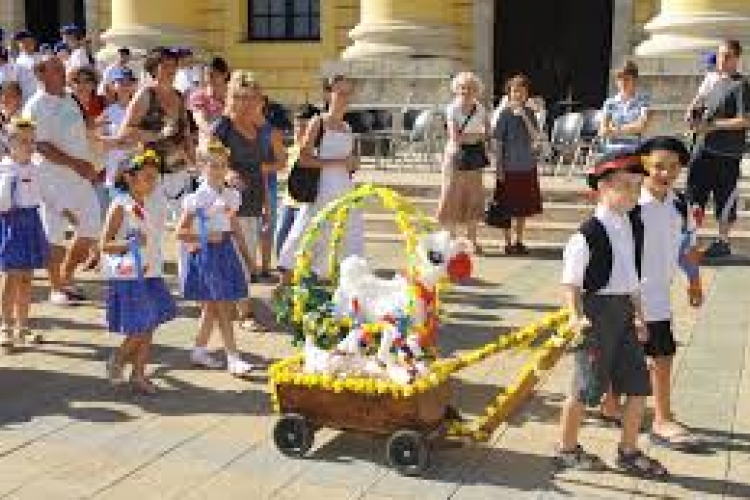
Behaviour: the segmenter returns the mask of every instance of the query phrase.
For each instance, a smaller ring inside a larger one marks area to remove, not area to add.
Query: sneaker
[[[67,290],[61,291],[52,291],[50,294],[49,302],[54,305],[63,306],[69,306],[76,305],[82,300],[78,296],[71,293]]]
[[[573,450],[567,451],[563,451],[558,449],[553,457],[553,464],[558,471],[571,470],[600,472],[607,470],[607,466],[600,457],[591,453],[585,452],[579,444]]]
[[[711,243],[705,251],[703,255],[707,258],[718,258],[727,257],[731,255],[731,248],[729,243],[724,240],[716,239]]]
[[[223,363],[210,355],[206,350],[202,349],[194,349],[191,353],[191,362],[194,366],[211,369],[219,369],[223,367]]]
[[[254,366],[238,357],[234,358],[229,358],[227,362],[227,368],[230,374],[236,377],[242,378],[248,375],[254,368]]]
[[[86,301],[90,300],[88,296],[82,291],[79,288],[72,286],[66,287],[65,291],[73,300],[78,301]]]

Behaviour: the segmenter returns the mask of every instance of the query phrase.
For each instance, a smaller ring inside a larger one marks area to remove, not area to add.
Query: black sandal
[[[618,453],[616,465],[626,473],[644,478],[653,479],[659,479],[667,477],[669,474],[666,468],[658,461],[644,454],[641,450],[637,450],[627,453],[618,448]]]
[[[606,471],[608,468],[602,459],[596,455],[585,451],[579,444],[576,447],[568,451],[558,449],[553,457],[553,464],[558,471],[570,470],[599,472]]]

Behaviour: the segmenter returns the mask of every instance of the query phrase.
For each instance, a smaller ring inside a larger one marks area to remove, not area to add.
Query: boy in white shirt
[[[638,437],[646,399],[652,393],[642,343],[647,340],[647,332],[640,301],[637,255],[639,244],[643,242],[643,227],[627,215],[637,202],[645,170],[638,156],[628,151],[619,151],[602,158],[589,173],[587,180],[590,187],[597,192],[599,201],[595,216],[583,223],[577,233],[573,235],[565,249],[562,281],[570,314],[570,324],[580,339],[576,347],[573,385],[563,408],[561,418],[561,438],[553,463],[560,470],[571,469],[597,471],[606,470],[606,465],[598,456],[584,451],[577,440],[586,405],[598,406],[607,388],[612,386],[615,392],[626,395],[622,433],[617,452],[616,464],[627,473],[658,479],[668,474],[665,468],[656,460],[645,455],[638,447]]]
[[[695,218],[701,219],[700,212],[690,207],[685,197],[674,190],[674,184],[681,170],[689,161],[689,154],[684,144],[674,137],[654,137],[645,142],[639,150],[649,174],[645,181],[637,209],[644,226],[644,242],[642,260],[641,286],[645,319],[649,332],[649,338],[643,347],[650,361],[651,380],[654,394],[654,416],[650,438],[654,444],[682,451],[699,451],[699,441],[681,424],[675,420],[671,406],[671,369],[676,347],[671,322],[671,284],[678,265],[684,269],[689,281],[688,298],[691,305],[696,308],[702,304],[703,298],[697,263],[699,259],[695,234],[697,223]]]

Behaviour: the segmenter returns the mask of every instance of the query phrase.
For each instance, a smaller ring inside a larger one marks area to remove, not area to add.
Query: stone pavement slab
[[[141,398],[111,388],[103,381],[103,361],[115,340],[102,332],[103,310],[93,305],[70,310],[40,304],[33,313],[48,330],[49,343],[18,355],[0,357],[0,498],[214,499],[253,498],[475,499],[498,498],[750,498],[750,299],[743,284],[750,282],[750,268],[741,261],[732,266],[707,269],[704,277],[709,291],[706,306],[698,312],[686,307],[681,283],[675,287],[677,335],[681,345],[676,361],[676,408],[678,416],[713,440],[707,455],[688,456],[665,450],[653,450],[675,474],[674,480],[664,484],[637,480],[617,473],[552,475],[549,457],[556,441],[559,410],[568,382],[571,361],[564,357],[521,411],[495,432],[489,444],[435,450],[431,467],[422,479],[400,477],[385,466],[384,439],[324,430],[318,432],[309,459],[292,460],[277,453],[270,436],[276,418],[270,413],[265,371],[248,381],[235,380],[222,372],[194,370],[188,363],[188,350],[196,328],[196,309],[184,305],[180,318],[157,332],[153,371],[163,391],[157,398]],[[560,302],[558,286],[559,256],[546,250],[526,258],[503,258],[491,252],[477,261],[478,279],[445,295],[450,321],[440,340],[446,354],[465,351],[557,308]],[[502,386],[511,380],[524,359],[523,354],[491,358],[460,373],[456,393],[456,405],[470,415],[478,414]],[[264,365],[293,352],[286,334],[274,330],[267,333],[237,333],[247,357]],[[590,419],[582,432],[582,442],[611,462],[618,431],[600,428]],[[402,268],[401,256],[390,243],[370,242],[368,249],[383,267]],[[260,296],[269,298],[269,286],[256,287]],[[103,292],[93,280],[86,284],[96,294]],[[44,294],[44,281],[36,280],[37,294]]]

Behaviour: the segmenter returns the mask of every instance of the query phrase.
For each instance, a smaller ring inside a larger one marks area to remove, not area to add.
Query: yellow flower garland
[[[502,335],[496,340],[452,359],[438,360],[430,366],[431,373],[409,385],[400,385],[390,381],[359,377],[350,377],[343,379],[324,374],[305,374],[301,372],[303,357],[302,353],[275,363],[269,370],[273,406],[276,413],[281,411],[277,390],[279,385],[287,384],[334,391],[338,393],[345,392],[372,395],[390,394],[395,398],[408,398],[420,393],[424,393],[445,382],[457,371],[482,361],[488,357],[502,351],[520,347],[538,338],[546,331],[555,330],[555,334],[551,336],[537,349],[534,357],[522,367],[518,381],[504,390],[485,410],[485,414],[469,424],[451,423],[448,434],[455,436],[468,436],[480,441],[488,439],[492,425],[498,418],[507,414],[507,409],[517,396],[519,388],[526,386],[531,377],[539,378],[551,365],[549,357],[555,350],[560,351],[572,338],[572,333],[563,327],[568,317],[567,310],[561,310],[546,316],[539,322],[520,329],[508,335]]]

